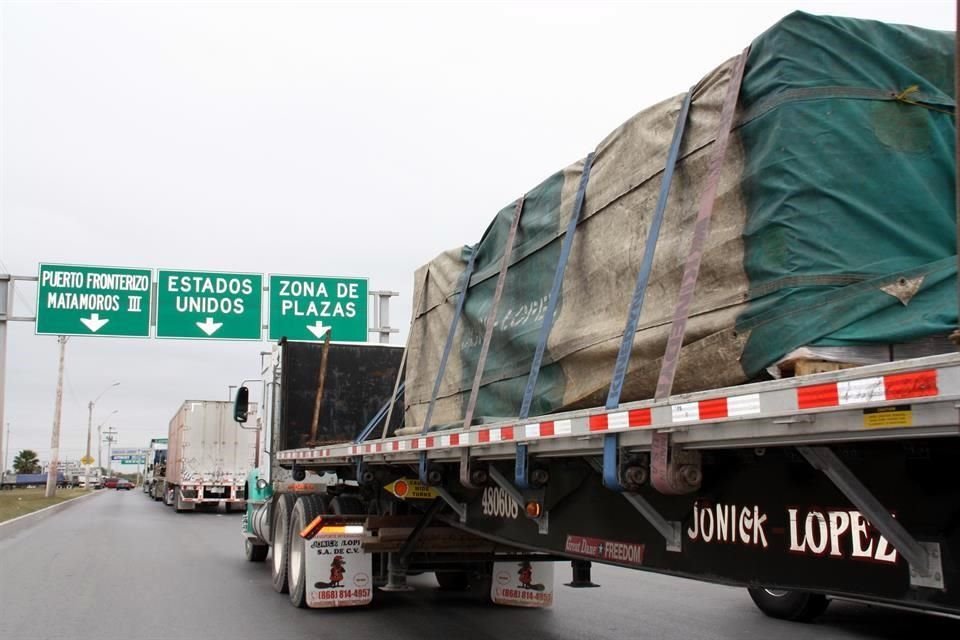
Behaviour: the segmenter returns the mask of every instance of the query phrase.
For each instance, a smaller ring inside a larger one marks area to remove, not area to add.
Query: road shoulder
[[[12,537],[18,533],[62,511],[79,502],[90,499],[94,496],[104,494],[103,490],[89,492],[90,493],[63,501],[0,523],[0,540],[4,540]]]

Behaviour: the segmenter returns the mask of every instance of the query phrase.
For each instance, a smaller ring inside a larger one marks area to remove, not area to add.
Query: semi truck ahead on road
[[[152,438],[146,451],[145,458],[145,465],[142,490],[155,500],[160,500],[163,496],[163,483],[165,479],[165,472],[168,442],[168,438]]]
[[[247,473],[255,466],[258,432],[235,423],[231,416],[232,404],[225,401],[185,401],[170,421],[163,488],[164,503],[180,512],[203,507],[216,507],[222,502],[228,511],[234,508],[242,509],[245,499],[244,486]]]
[[[960,455],[960,356],[946,336],[957,329],[954,35],[897,25],[794,13],[687,92],[642,112],[616,130],[583,160],[554,174],[501,211],[477,245],[446,252],[416,273],[413,322],[404,354],[377,367],[369,345],[340,361],[341,348],[281,342],[265,369],[261,401],[270,456],[250,477],[244,530],[248,560],[264,560],[271,546],[274,587],[299,607],[355,606],[370,603],[375,585],[402,590],[411,571],[434,570],[442,587],[488,584],[494,602],[539,607],[551,603],[550,561],[571,561],[574,586],[590,586],[591,561],[744,587],[765,614],[795,620],[812,619],[835,597],[960,616],[960,487],[953,478]],[[327,388],[333,378],[358,391],[355,398]],[[246,421],[246,386],[238,394],[235,418]]]

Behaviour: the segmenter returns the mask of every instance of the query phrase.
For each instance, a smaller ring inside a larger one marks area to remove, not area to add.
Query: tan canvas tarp
[[[582,213],[563,282],[561,305],[548,341],[544,365],[559,364],[561,389],[551,394],[559,400],[551,406],[534,406],[534,412],[602,404],[608,388],[650,222],[659,193],[661,178],[683,96],[677,96],[637,114],[598,144]],[[624,401],[652,396],[689,245],[692,229],[732,65],[731,60],[709,75],[696,88],[653,268],[623,394]],[[746,296],[747,280],[743,271],[742,233],[745,215],[738,184],[742,169],[742,153],[735,139],[728,150],[675,387],[678,392],[744,381],[736,360],[744,339],[733,331],[734,321]],[[414,299],[420,301],[409,338],[406,398],[406,426],[422,425],[456,303],[458,281],[467,264],[461,249],[445,252],[416,272]],[[471,331],[469,320],[461,322],[440,389],[432,423],[437,426],[462,420],[475,364],[466,371],[461,349],[466,341],[478,346],[483,330]],[[542,288],[518,305],[500,304],[492,349],[522,329],[535,340],[548,301]],[[515,355],[514,362],[497,365],[488,359],[481,393],[487,392],[490,383],[512,381],[522,395],[533,348]],[[572,209],[583,166],[582,160],[563,170],[560,203],[550,244],[559,246]],[[470,287],[484,281],[493,286],[500,264],[494,259],[486,269],[476,269]],[[524,269],[523,244],[516,248],[507,283]],[[512,204],[503,213],[512,215]]]

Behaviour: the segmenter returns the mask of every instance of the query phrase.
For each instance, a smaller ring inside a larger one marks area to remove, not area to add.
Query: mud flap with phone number
[[[491,598],[495,604],[522,607],[540,608],[553,606],[554,562],[539,562],[518,561],[514,562],[494,562]]]
[[[372,559],[370,554],[364,552],[362,548],[361,535],[341,534],[327,535],[321,534],[305,542],[306,550],[305,569],[307,604],[311,608],[324,608],[362,606],[371,603],[373,594],[372,573]]]

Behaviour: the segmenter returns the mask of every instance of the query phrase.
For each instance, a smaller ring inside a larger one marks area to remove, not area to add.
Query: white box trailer
[[[223,501],[228,512],[234,504],[239,509],[243,508],[245,499],[244,487],[247,473],[255,467],[258,431],[254,428],[244,428],[232,420],[232,403],[224,401],[185,401],[169,423],[167,463],[164,491],[164,502],[178,511],[195,510],[198,505],[217,505]]]

